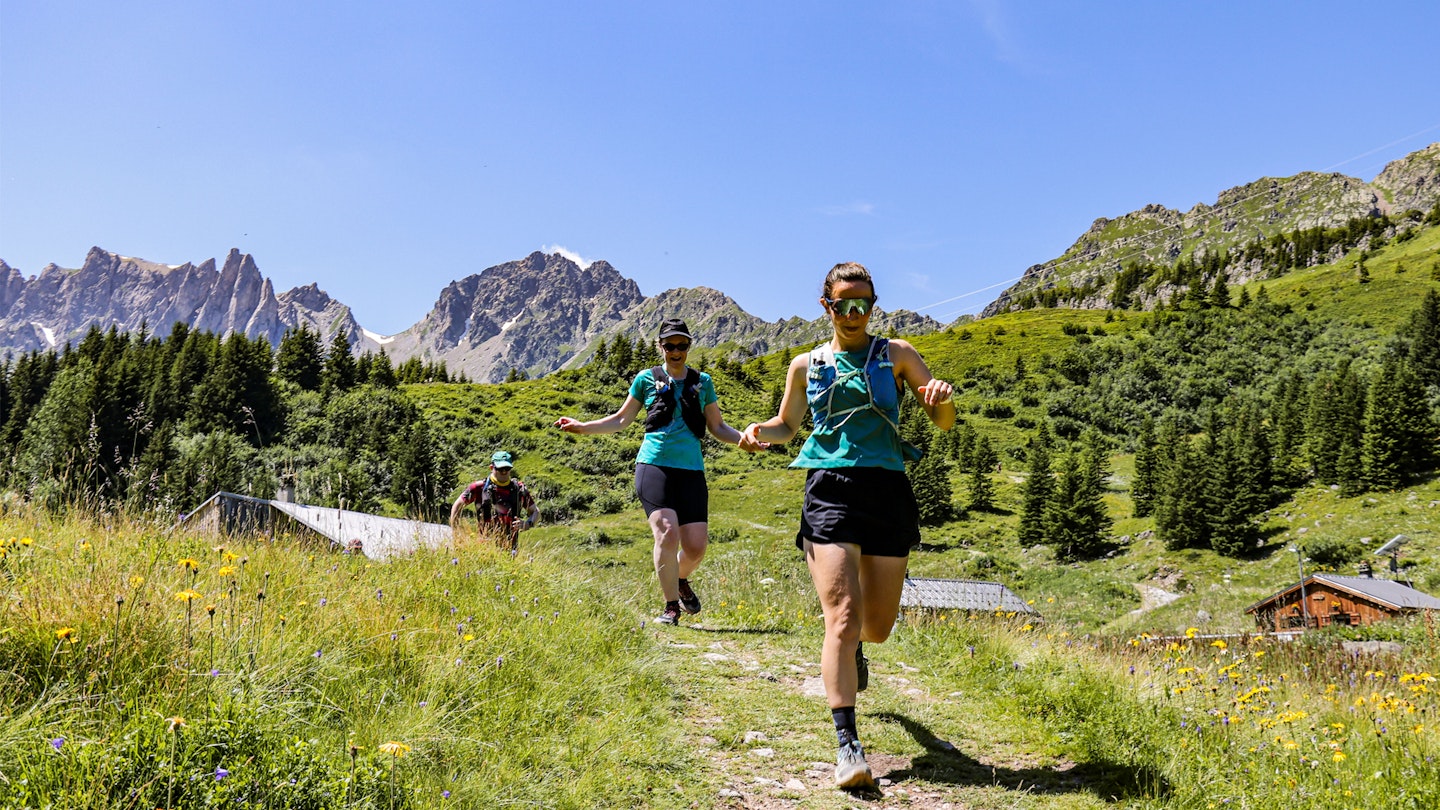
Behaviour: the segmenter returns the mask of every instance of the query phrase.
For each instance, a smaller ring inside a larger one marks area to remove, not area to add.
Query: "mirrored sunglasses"
[[[851,298],[835,299],[823,298],[826,304],[838,317],[847,317],[852,314],[863,316],[870,312],[874,304],[874,298]]]

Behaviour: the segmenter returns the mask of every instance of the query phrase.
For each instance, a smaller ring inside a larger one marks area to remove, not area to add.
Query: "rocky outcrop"
[[[1396,214],[1412,209],[1427,211],[1440,202],[1440,144],[1434,144],[1391,163],[1371,183],[1336,173],[1305,172],[1288,178],[1265,178],[1221,192],[1214,204],[1198,204],[1185,213],[1154,204],[1114,219],[1100,218],[1060,257],[1028,268],[1019,280],[983,310],[982,317],[1004,312],[1026,293],[1062,287],[1071,293],[1063,305],[1084,308],[1105,307],[1112,280],[1126,264],[1145,262],[1168,265],[1183,255],[1198,256],[1239,247],[1277,234],[1317,227],[1336,227],[1354,218]]]

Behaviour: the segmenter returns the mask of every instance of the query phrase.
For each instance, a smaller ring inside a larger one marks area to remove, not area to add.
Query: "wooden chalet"
[[[1266,632],[1283,632],[1338,625],[1361,626],[1424,610],[1440,610],[1440,599],[1416,590],[1405,583],[1368,576],[1345,576],[1328,573],[1314,573],[1305,577],[1302,581],[1248,607],[1245,612],[1253,615],[1259,628]]]

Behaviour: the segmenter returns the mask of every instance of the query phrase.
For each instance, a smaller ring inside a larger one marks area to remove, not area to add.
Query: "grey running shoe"
[[[688,614],[698,614],[702,608],[701,602],[699,598],[695,593],[686,579],[681,579],[678,581],[679,591],[679,600],[681,608]]]
[[[680,613],[678,609],[667,606],[660,616],[654,620],[656,624],[672,625],[678,625]]]
[[[856,692],[867,690],[869,677],[868,659],[863,654],[862,648],[857,645],[856,657],[857,679]]]
[[[854,790],[873,790],[876,786],[872,773],[865,759],[863,748],[858,740],[853,740],[847,744],[839,746],[835,775],[837,787]]]

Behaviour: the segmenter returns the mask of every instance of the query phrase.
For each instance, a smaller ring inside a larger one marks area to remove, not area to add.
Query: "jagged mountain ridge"
[[[1097,291],[1079,300],[1067,300],[1064,305],[1080,308],[1106,307],[1114,276],[1129,262],[1171,263],[1182,256],[1238,248],[1259,237],[1316,227],[1337,227],[1353,218],[1431,209],[1440,199],[1440,143],[1435,143],[1389,163],[1370,183],[1338,173],[1304,172],[1288,178],[1265,178],[1221,192],[1213,206],[1201,203],[1184,213],[1155,203],[1114,219],[1100,218],[1058,258],[1029,267],[1020,279],[983,310],[981,318],[1007,311],[1021,295],[1065,283],[1074,288],[1094,287]],[[1173,291],[1162,288],[1141,305],[1148,306]],[[1249,279],[1240,269],[1230,281],[1245,281]]]
[[[590,358],[599,342],[621,332],[636,337],[653,335],[661,317],[683,317],[706,345],[732,345],[739,352],[762,352],[805,343],[823,333],[823,322],[792,318],[770,323],[749,314],[725,294],[709,288],[673,289],[647,299],[636,284],[603,260],[581,267],[559,254],[533,253],[526,258],[493,266],[445,286],[430,313],[405,331],[386,337],[362,328],[347,307],[311,283],[277,295],[251,256],[232,249],[220,268],[213,259],[197,264],[165,265],[92,248],[79,270],[47,265],[37,278],[27,279],[0,259],[0,353],[52,349],[76,342],[92,327],[168,332],[175,322],[221,334],[240,333],[278,343],[286,330],[304,324],[327,338],[339,331],[346,335],[355,351],[384,351],[395,363],[414,357],[440,362],[476,381],[497,382],[515,368],[535,377]],[[876,315],[876,329],[915,335],[941,328],[935,320],[900,310]]]
[[[78,340],[93,325],[107,329],[113,325],[122,331],[168,331],[176,322],[222,334],[237,332],[253,337],[264,336],[277,346],[285,330],[303,323],[327,335],[340,328],[348,334],[363,334],[347,307],[331,298],[313,284],[276,295],[270,280],[262,276],[252,256],[232,249],[219,269],[212,258],[197,264],[165,265],[116,254],[92,247],[80,269],[68,269],[49,263],[36,278],[28,280],[0,259],[0,350],[25,351],[56,348]]]

